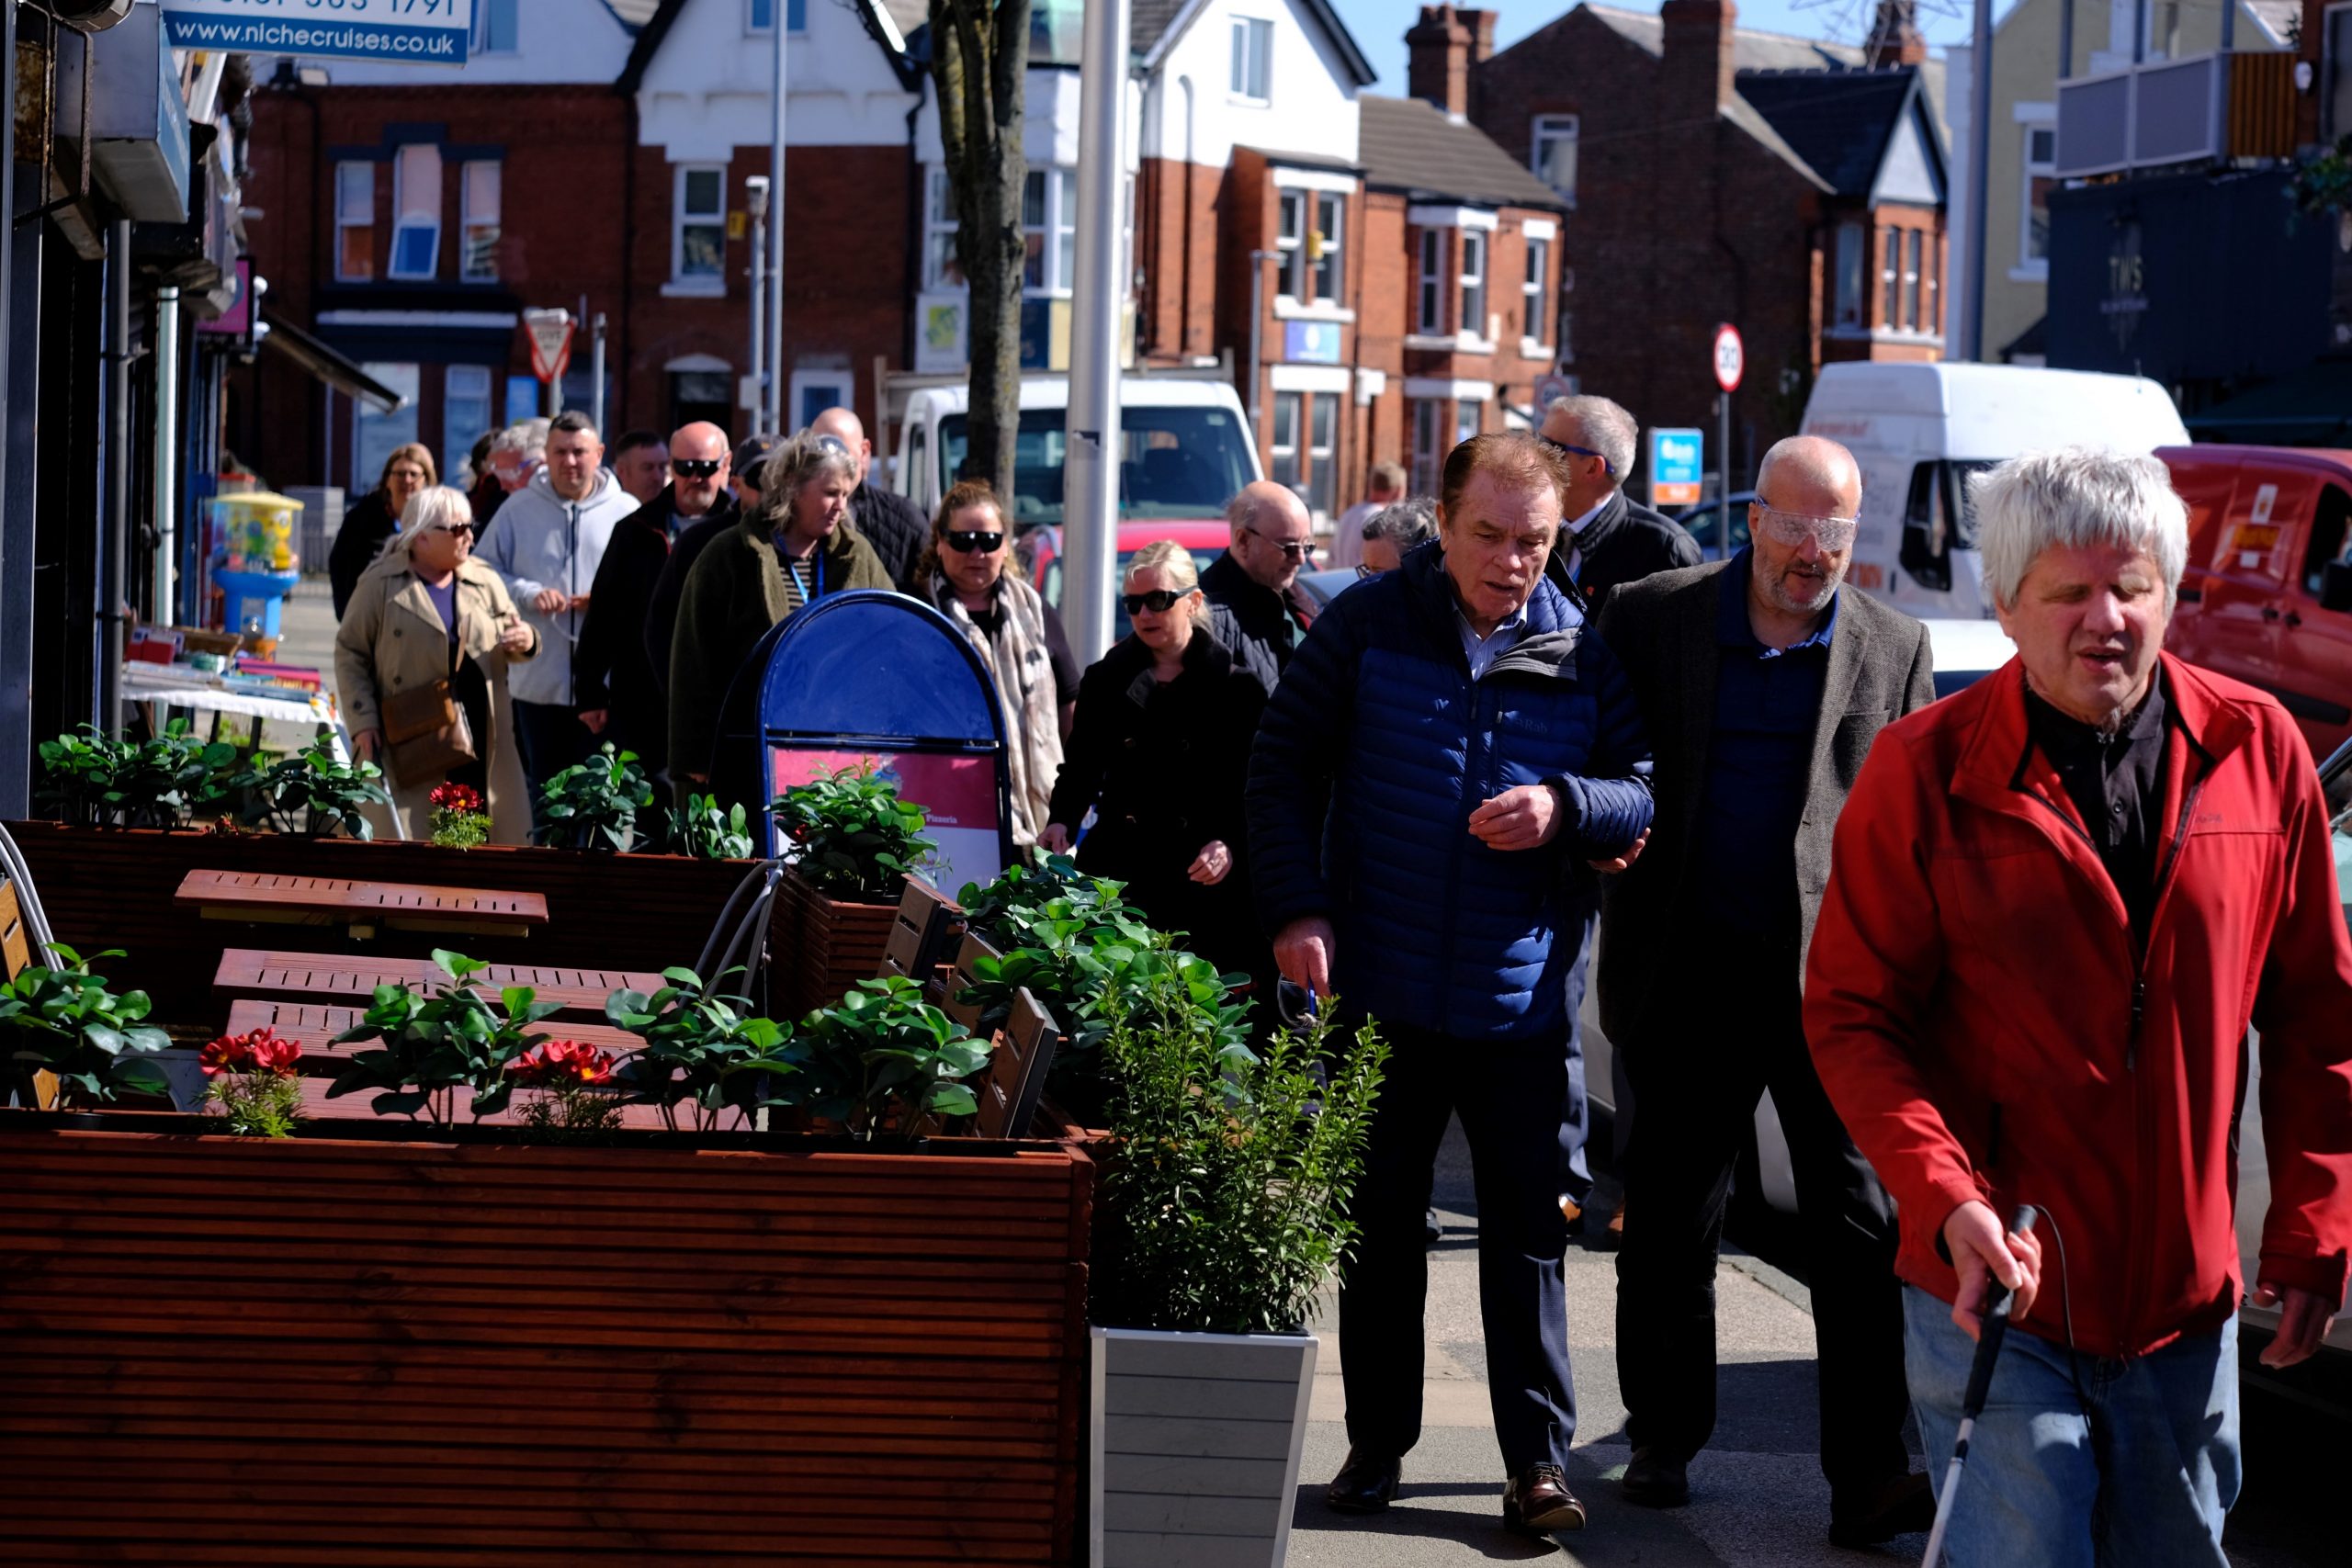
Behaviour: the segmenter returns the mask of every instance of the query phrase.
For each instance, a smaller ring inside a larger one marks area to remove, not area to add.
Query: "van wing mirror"
[[[2324,570],[2321,598],[2322,609],[2333,612],[2352,612],[2352,563],[2339,560],[2327,563]]]

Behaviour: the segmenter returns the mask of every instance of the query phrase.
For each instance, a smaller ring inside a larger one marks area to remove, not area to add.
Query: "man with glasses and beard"
[[[1618,879],[1604,903],[1598,978],[1601,1024],[1624,1060],[1640,1109],[1625,1155],[1626,1219],[1618,1263],[1618,1362],[1634,1455],[1622,1483],[1629,1502],[1669,1507],[1689,1500],[1688,1466],[1709,1438],[1715,1418],[1714,1281],[1721,1229],[1736,1161],[1761,1096],[1769,1088],[1787,1137],[1804,1231],[1816,1336],[1822,1465],[1831,1488],[1830,1540],[1852,1548],[1928,1526],[1934,1506],[1926,1476],[1908,1470],[1903,1318],[1891,1203],[1826,1098],[1807,1050],[1799,1002],[1803,959],[1828,876],[1835,821],[1879,729],[1934,699],[1928,637],[1921,623],[1841,586],[1851,561],[1862,479],[1850,453],[1829,440],[1801,435],[1778,443],[1764,457],[1749,517],[1753,544],[1725,562],[1667,571],[1613,588],[1599,622],[1602,639],[1626,666],[1654,748],[1657,816],[1646,852]]]
[[[1301,499],[1286,486],[1270,479],[1248,484],[1226,507],[1230,531],[1229,549],[1201,574],[1199,584],[1209,605],[1207,630],[1271,694],[1314,615],[1312,602],[1295,581],[1312,549],[1313,533],[1310,513]]]

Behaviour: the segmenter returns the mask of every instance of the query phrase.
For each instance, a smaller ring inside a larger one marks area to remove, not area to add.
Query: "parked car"
[[[1125,521],[1119,523],[1114,581],[1124,585],[1129,562],[1145,546],[1167,538],[1185,546],[1203,570],[1227,547],[1230,536],[1229,525],[1222,520]],[[1031,580],[1043,596],[1058,609],[1062,604],[1064,558],[1058,524],[1036,528],[1023,536],[1018,546]],[[1132,628],[1124,608],[1114,602],[1114,639],[1125,637]]]
[[[1299,585],[1314,602],[1318,610],[1331,602],[1339,593],[1361,580],[1353,568],[1302,571],[1297,580]]]
[[[1672,520],[1690,532],[1701,547],[1702,558],[1709,560],[1727,558],[1720,546],[1720,507],[1716,502],[1709,501],[1688,507],[1674,514]],[[1732,493],[1731,549],[1734,554],[1749,545],[1748,507],[1757,498],[1757,491],[1747,489]]]
[[[2352,452],[2216,446],[2166,447],[2159,451],[2189,510],[2191,547],[2166,645],[2180,657],[2267,691],[2296,718],[2315,757],[2327,757],[2352,737],[2352,567],[2344,559],[2352,513]]]

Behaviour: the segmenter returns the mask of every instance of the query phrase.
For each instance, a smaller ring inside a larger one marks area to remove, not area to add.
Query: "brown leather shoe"
[[[1343,1465],[1326,1490],[1326,1504],[1332,1511],[1347,1514],[1374,1514],[1385,1512],[1396,1494],[1401,1473],[1401,1462],[1396,1458],[1368,1453],[1351,1447]]]
[[[1878,1544],[1900,1535],[1928,1530],[1933,1523],[1936,1501],[1928,1475],[1911,1472],[1856,1495],[1834,1495],[1829,1537],[1832,1545],[1851,1548]]]
[[[1627,1501],[1647,1507],[1666,1508],[1685,1506],[1690,1500],[1687,1462],[1662,1450],[1650,1447],[1636,1448],[1621,1482],[1623,1493]]]
[[[1563,1470],[1555,1464],[1540,1463],[1529,1468],[1506,1486],[1503,1498],[1504,1528],[1515,1534],[1534,1537],[1581,1529],[1587,1522],[1586,1509],[1567,1488]]]

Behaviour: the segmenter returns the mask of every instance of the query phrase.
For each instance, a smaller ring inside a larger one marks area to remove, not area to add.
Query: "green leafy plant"
[[[66,1103],[85,1109],[113,1102],[121,1092],[163,1093],[169,1089],[165,1074],[154,1056],[172,1043],[164,1030],[142,1022],[150,1014],[149,997],[137,989],[118,995],[89,968],[92,962],[122,955],[112,950],[85,960],[72,948],[51,943],[51,951],[67,967],[27,967],[0,989],[0,1084],[16,1090],[20,1105],[35,1104],[31,1075],[41,1070],[55,1075]]]
[[[957,897],[970,930],[1001,950],[1023,945],[1037,915],[1047,905],[1059,901],[1067,911],[1125,909],[1140,921],[1142,912],[1124,903],[1122,883],[1087,875],[1069,856],[1034,852],[1035,858],[1013,863],[989,885],[967,884]]]
[[[1216,1030],[1191,1015],[1196,1004],[1171,986],[1148,992],[1114,1018],[1102,1049],[1112,1088],[1108,1107],[1112,1138],[1097,1202],[1091,1318],[1107,1325],[1219,1333],[1295,1332],[1329,1272],[1344,1264],[1357,1233],[1347,1209],[1360,1173],[1387,1050],[1369,1023],[1337,1055],[1326,1023],[1302,1035],[1283,1032],[1247,1063],[1215,1048]]]
[[[714,797],[691,795],[684,809],[673,808],[666,814],[670,842],[675,852],[703,859],[750,859],[755,854],[755,845],[747,812],[740,803],[724,811]]]
[[[652,802],[653,791],[634,752],[619,751],[608,741],[585,761],[565,769],[548,779],[541,793],[539,835],[543,841],[560,847],[622,852],[629,848],[637,812]]]
[[[529,1048],[507,1065],[506,1072],[518,1084],[535,1091],[521,1108],[521,1118],[535,1142],[594,1143],[620,1129],[624,1122],[623,1105],[606,1089],[614,1077],[613,1057],[600,1047],[571,1040],[547,1040]]]
[[[187,720],[173,720],[162,734],[142,741],[111,740],[92,725],[39,745],[43,773],[40,804],[74,824],[173,829],[216,815],[246,774],[236,748],[225,742],[205,742],[193,736]]]
[[[815,1082],[806,1102],[811,1111],[847,1128],[855,1136],[870,1140],[888,1131],[911,1136],[935,1118],[973,1114],[978,1107],[973,1090],[962,1081],[986,1066],[990,1046],[969,1036],[942,1010],[922,1002],[919,983],[896,976],[864,980],[837,1007],[812,1011],[801,1025],[800,1038],[810,1046],[808,1071]]]
[[[2333,145],[2307,153],[2294,164],[2283,191],[2290,205],[2288,220],[2289,233],[2295,232],[2301,215],[2323,216],[2352,209],[2352,132],[2346,133]]]
[[[635,1100],[659,1107],[670,1130],[679,1129],[679,1107],[687,1106],[695,1130],[713,1130],[730,1111],[746,1121],[759,1108],[794,1104],[808,1048],[785,1023],[753,1015],[746,998],[717,994],[689,967],[664,969],[665,987],[650,996],[629,989],[616,990],[607,999],[605,1014],[613,1024],[639,1036],[645,1043],[615,1076]]]
[[[427,1000],[404,985],[378,986],[359,1025],[335,1037],[336,1043],[370,1040],[382,1042],[379,1049],[359,1052],[326,1093],[330,1099],[363,1089],[380,1089],[371,1107],[379,1115],[413,1115],[421,1111],[439,1125],[454,1124],[456,1089],[470,1089],[475,1120],[496,1114],[506,1106],[516,1085],[505,1067],[537,1041],[523,1031],[560,1010],[560,1004],[537,1002],[532,987],[505,987],[495,1009],[476,990],[469,978],[490,965],[449,951],[435,949],[432,957],[449,980]]]
[[[254,769],[236,781],[249,787],[254,814],[270,821],[281,832],[314,837],[330,836],[338,829],[354,839],[370,840],[373,829],[362,812],[371,803],[391,803],[380,769],[368,761],[338,761],[329,742],[322,739],[302,752]]]
[[[899,798],[895,785],[866,762],[788,789],[771,805],[780,825],[799,848],[796,872],[820,893],[843,901],[890,902],[899,898],[905,876],[918,869],[937,846],[922,835],[927,818],[922,807]]]
[[[281,1038],[266,1025],[242,1035],[220,1035],[203,1048],[199,1061],[209,1085],[207,1097],[219,1107],[229,1132],[235,1135],[277,1138],[291,1137],[300,1122],[301,1095],[297,1066],[301,1053],[298,1043]]]
[[[431,842],[435,846],[466,850],[486,843],[493,822],[483,808],[482,796],[469,785],[446,781],[432,791],[429,797],[432,813]]]

